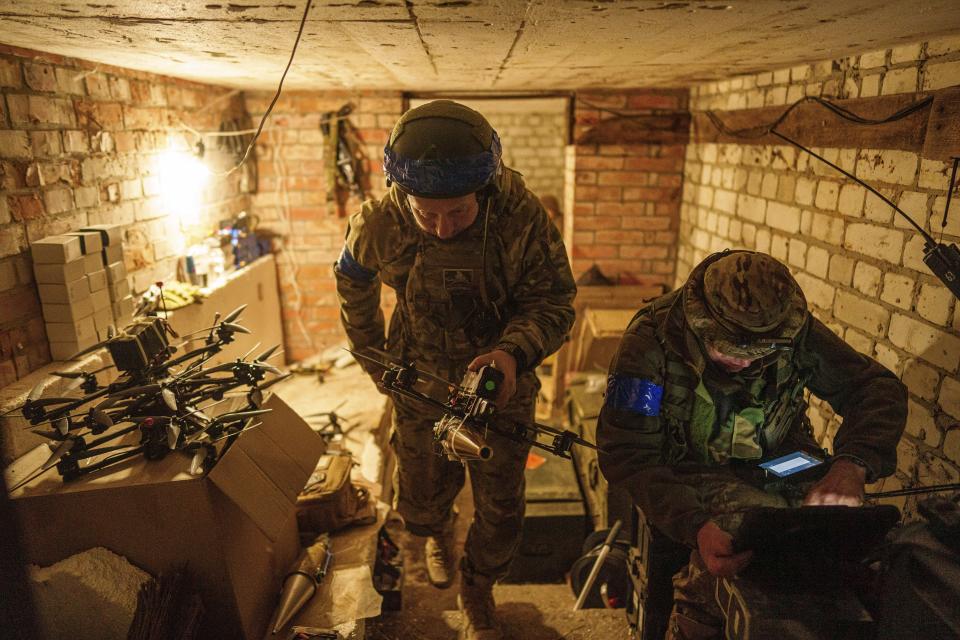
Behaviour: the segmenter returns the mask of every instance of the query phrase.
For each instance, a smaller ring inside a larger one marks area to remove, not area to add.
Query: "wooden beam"
[[[960,86],[949,88],[936,92],[930,115],[927,132],[922,151],[923,158],[945,161],[949,161],[953,157],[960,156]]]
[[[932,109],[929,105],[898,121],[875,126],[857,124],[844,119],[821,105],[809,101],[796,107],[777,128],[783,134],[808,147],[890,149],[910,151],[921,153],[924,149],[928,124]],[[847,100],[831,101],[864,118],[882,119],[931,94],[909,94]],[[783,140],[771,135],[754,138],[743,138],[724,134],[714,125],[705,111],[693,113],[691,143],[728,143],[770,145],[783,145]],[[772,123],[784,113],[786,106],[715,112],[716,117],[730,130],[748,129]],[[955,115],[953,128],[960,135]],[[948,109],[959,109],[955,104]]]

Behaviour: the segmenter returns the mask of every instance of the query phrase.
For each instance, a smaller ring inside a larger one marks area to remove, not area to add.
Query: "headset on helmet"
[[[502,150],[498,134],[481,114],[461,104],[447,100],[437,100],[407,111],[396,124],[384,149],[383,168],[389,184],[394,183],[407,194],[425,198],[454,198],[477,192],[492,182],[500,170]]]

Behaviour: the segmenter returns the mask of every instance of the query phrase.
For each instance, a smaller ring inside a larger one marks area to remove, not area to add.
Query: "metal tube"
[[[622,521],[618,519],[611,529],[584,585],[573,608],[574,612],[581,609],[598,575],[615,539],[619,532],[622,525]]]

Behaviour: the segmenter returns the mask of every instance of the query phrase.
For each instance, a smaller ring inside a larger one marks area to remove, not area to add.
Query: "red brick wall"
[[[257,146],[259,192],[253,199],[253,212],[261,218],[261,225],[282,235],[278,257],[287,359],[300,360],[336,343],[343,337],[339,321],[339,310],[332,267],[342,248],[347,218],[341,217],[338,205],[327,200],[327,178],[320,121],[324,113],[337,110],[351,101],[356,107],[349,119],[359,132],[366,156],[372,196],[379,197],[385,192],[385,183],[381,167],[383,147],[394,124],[403,111],[403,97],[397,92],[290,92],[284,94],[275,107]],[[246,95],[246,105],[254,121],[258,122],[273,96],[269,93],[254,93]],[[343,207],[346,217],[360,208],[360,199],[352,196]],[[391,305],[394,296],[387,291],[386,302]]]
[[[567,148],[565,210],[573,213],[565,219],[565,239],[571,254],[574,273],[578,276],[595,264],[609,277],[624,283],[672,285],[675,268],[686,132],[683,128],[664,132],[647,130],[648,126],[668,126],[675,114],[686,112],[687,92],[668,90],[577,93],[574,114],[574,144]],[[619,128],[611,133],[610,125]],[[615,138],[624,141],[615,145]]]
[[[160,76],[0,45],[0,387],[49,361],[48,348],[28,250],[29,243],[47,235],[74,230],[87,224],[114,223],[125,226],[125,260],[135,292],[143,290],[149,283],[169,277],[175,267],[178,238],[160,194],[156,159],[171,139],[193,144],[195,137],[184,130],[185,125],[199,131],[217,130],[223,119],[243,116],[242,104],[229,90]],[[250,200],[241,187],[242,171],[227,178],[213,179],[205,193],[198,234],[209,230],[217,220],[234,215],[248,206]],[[232,159],[216,152],[215,144],[208,140],[206,159],[214,171],[230,165]]]

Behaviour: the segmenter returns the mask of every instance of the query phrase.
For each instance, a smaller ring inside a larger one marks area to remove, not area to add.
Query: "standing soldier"
[[[342,320],[352,349],[385,348],[393,357],[454,381],[485,364],[493,364],[506,376],[496,403],[502,416],[532,422],[538,385],[533,369],[547,356],[559,348],[573,321],[572,301],[576,290],[563,241],[535,196],[526,188],[519,174],[501,165],[501,146],[497,134],[481,114],[453,101],[438,100],[407,111],[397,123],[384,150],[384,168],[390,187],[383,199],[368,202],[350,219],[345,245],[335,268]],[[496,453],[490,461],[468,463],[475,508],[461,563],[460,606],[464,615],[463,637],[474,639],[502,638],[491,590],[495,581],[505,576],[520,540],[524,509],[524,468],[529,447],[490,433],[487,438]],[[441,416],[429,407],[407,398],[395,397],[393,420],[399,471],[396,504],[409,532],[426,537],[425,554],[429,581],[439,588],[449,587],[455,574],[453,540],[454,500],[464,484],[465,467],[437,454],[432,437],[433,424]],[[380,302],[381,282],[396,290],[397,305],[386,336]]]
[[[861,505],[866,484],[896,471],[896,446],[906,423],[906,388],[889,370],[853,349],[809,313],[802,291],[786,267],[768,255],[746,251],[715,253],[695,268],[682,288],[653,301],[633,318],[612,361],[605,402],[598,424],[601,469],[610,482],[624,485],[653,527],[692,549],[689,565],[674,577],[674,605],[667,638],[710,639],[722,637],[722,614],[714,596],[717,576],[732,577],[750,561],[751,551],[735,553],[732,543],[744,510],[755,506]],[[805,389],[827,402],[844,420],[833,438],[833,454],[824,477],[815,483],[773,482],[763,475],[758,463],[798,451],[823,457],[808,420]]]

